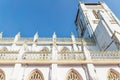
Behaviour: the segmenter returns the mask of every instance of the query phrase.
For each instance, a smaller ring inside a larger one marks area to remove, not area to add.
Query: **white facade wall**
[[[120,67],[117,65],[96,65],[95,68],[96,68],[96,72],[98,77],[98,80],[108,80],[107,75],[108,77],[108,73],[110,69],[113,69],[119,72],[120,74]]]
[[[5,78],[6,80],[10,80],[11,77],[13,73],[14,65],[0,65],[0,69],[4,72],[5,76]]]
[[[39,39],[38,37],[38,33],[35,34],[34,38],[29,40],[28,38],[21,38],[19,32],[15,37],[15,39],[11,38],[12,39],[5,39],[9,41],[6,41],[1,36],[0,41],[0,76],[3,70],[5,76],[5,80],[30,80],[28,79],[31,75],[29,74],[35,70],[36,70],[40,71],[44,78],[44,80],[66,80],[69,71],[71,70],[75,70],[81,76],[83,80],[107,80],[108,71],[111,69],[117,70],[118,74],[119,77],[120,73],[120,53],[117,49],[115,42],[111,43],[113,40],[111,37],[114,35],[110,31],[114,32],[115,31],[119,32],[120,28],[116,18],[114,18],[117,21],[112,23],[110,22],[111,18],[109,14],[110,13],[111,13],[110,9],[103,3],[96,4],[96,3],[89,4],[80,3],[79,10],[81,11],[78,13],[77,24],[79,37],[82,37],[81,34],[82,31],[80,27],[79,21],[81,20],[83,24],[84,29],[85,29],[83,37],[86,37],[84,38],[75,38],[73,34],[72,33],[71,38],[67,38],[65,39],[63,38],[59,39],[57,38],[55,33],[53,34],[53,38],[47,39],[49,38]],[[98,15],[100,19],[96,19],[95,15],[93,14],[92,10],[100,11]],[[15,54],[18,56],[14,59],[10,59],[9,60],[10,56],[14,55],[14,51],[18,51]],[[65,51],[61,52],[62,48],[66,48],[70,51]],[[113,37],[117,37],[119,41],[120,40],[118,34]],[[49,51],[40,51],[44,49],[45,48],[49,49],[47,50]],[[3,48],[8,49],[6,50],[2,50]],[[27,53],[29,56],[26,57]],[[45,59],[47,58],[45,57],[51,57],[49,58]],[[118,51],[113,51],[113,50],[117,50]],[[6,55],[8,55],[7,57],[6,59]]]

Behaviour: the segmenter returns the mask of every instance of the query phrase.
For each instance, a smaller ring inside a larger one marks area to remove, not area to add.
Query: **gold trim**
[[[120,62],[120,60],[0,60],[0,64],[18,64],[16,63],[25,64],[119,64]]]

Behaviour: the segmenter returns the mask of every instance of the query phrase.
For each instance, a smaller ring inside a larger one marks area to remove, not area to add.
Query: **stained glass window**
[[[108,80],[120,80],[120,73],[119,73],[113,69],[110,69],[108,73],[108,77],[107,75]]]
[[[68,72],[67,79],[65,80],[83,80],[81,76],[80,76],[78,72],[72,69]]]
[[[42,73],[38,70],[37,69],[33,71],[30,75],[28,80],[44,80],[43,77]]]
[[[5,80],[5,76],[3,71],[1,69],[0,71],[0,80]]]

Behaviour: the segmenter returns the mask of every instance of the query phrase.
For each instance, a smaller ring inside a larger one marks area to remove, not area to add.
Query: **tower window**
[[[92,11],[96,19],[99,19],[97,12],[94,10]]]

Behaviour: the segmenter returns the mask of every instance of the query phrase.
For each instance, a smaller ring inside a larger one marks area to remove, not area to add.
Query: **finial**
[[[57,37],[55,31],[53,34],[53,38],[56,38]]]
[[[0,32],[0,38],[2,38],[2,33],[4,32]]]
[[[34,36],[35,38],[35,36],[39,37],[38,32],[36,32]]]
[[[37,31],[34,36],[34,42],[37,42],[39,36]]]
[[[15,37],[14,40],[14,42],[18,41],[18,40],[20,37],[20,32],[18,32]]]
[[[18,32],[17,35],[20,39],[20,32]]]

